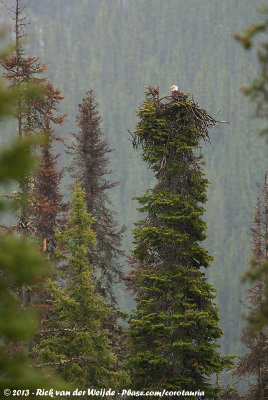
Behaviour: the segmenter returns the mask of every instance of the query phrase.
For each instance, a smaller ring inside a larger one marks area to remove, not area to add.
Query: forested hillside
[[[248,84],[255,72],[256,67],[253,55],[244,51],[231,36],[259,18],[256,10],[263,2],[259,0],[201,0],[101,0],[35,0],[28,6],[31,24],[29,29],[30,37],[29,52],[48,65],[48,74],[55,86],[60,88],[65,96],[63,103],[63,112],[69,114],[67,121],[57,129],[62,137],[70,137],[70,131],[74,130],[75,117],[79,105],[87,90],[94,89],[103,119],[102,125],[104,133],[115,150],[111,157],[116,179],[121,180],[121,185],[113,188],[113,201],[120,214],[120,223],[127,225],[128,231],[125,241],[125,248],[131,248],[131,230],[133,222],[137,219],[136,204],[131,198],[142,194],[145,188],[154,187],[153,177],[139,157],[133,151],[128,130],[133,130],[137,120],[135,112],[144,98],[144,85],[160,85],[160,97],[169,94],[171,85],[176,83],[181,91],[193,93],[194,99],[216,119],[229,121],[230,125],[224,124],[210,131],[212,146],[203,147],[207,163],[206,172],[211,184],[208,190],[208,200],[206,218],[209,237],[205,244],[215,259],[208,271],[209,280],[216,286],[217,292],[216,300],[220,310],[221,326],[225,332],[222,341],[224,353],[242,354],[243,349],[239,338],[243,322],[241,318],[242,307],[240,302],[246,293],[239,279],[248,266],[250,240],[248,233],[251,219],[253,215],[257,182],[262,182],[266,166],[266,149],[262,140],[256,138],[257,124],[253,117],[253,107],[241,94],[239,88]],[[121,291],[120,298],[121,306],[125,309],[131,308],[130,295]],[[7,13],[1,4],[0,12]],[[67,155],[60,162],[67,163]]]

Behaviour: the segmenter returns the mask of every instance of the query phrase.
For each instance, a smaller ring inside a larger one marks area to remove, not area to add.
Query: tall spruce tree
[[[97,285],[100,291],[110,302],[115,304],[115,299],[113,291],[114,284],[119,282],[122,274],[120,260],[123,256],[123,252],[121,248],[121,240],[124,228],[119,229],[118,224],[115,218],[115,213],[111,208],[111,202],[108,191],[119,183],[108,178],[112,171],[109,168],[109,160],[108,155],[112,150],[109,146],[107,141],[103,137],[103,133],[101,129],[101,118],[98,111],[98,105],[95,99],[94,90],[86,92],[86,96],[79,105],[79,112],[76,119],[78,129],[73,135],[74,140],[70,150],[72,157],[71,170],[74,177],[78,176],[85,191],[86,195],[86,199],[87,211],[93,214],[95,219],[93,223],[92,228],[96,235],[97,244],[90,255],[90,260],[94,265]]]
[[[216,341],[220,338],[223,332],[218,326],[219,320],[218,311],[214,303],[215,291],[212,285],[207,282],[206,275],[199,269],[208,267],[212,258],[200,244],[206,237],[206,225],[202,218],[204,210],[201,204],[206,202],[206,188],[208,184],[202,169],[202,156],[199,152],[200,142],[209,140],[208,129],[217,123],[185,93],[177,91],[170,96],[159,99],[158,91],[149,86],[144,103],[137,113],[140,119],[133,137],[133,145],[141,151],[142,158],[154,170],[157,181],[156,187],[137,199],[142,207],[138,209],[147,216],[134,229],[135,247],[133,251],[136,267],[129,276],[129,282],[136,295],[136,308],[130,319],[129,332],[129,348],[128,365],[133,387],[139,390],[181,390],[204,391],[206,399],[218,399],[218,388],[210,382],[211,374],[220,372],[231,361],[226,357],[222,357],[217,351]]]
[[[52,312],[45,329],[42,332],[43,338],[39,343],[36,349],[39,366],[49,365],[68,381],[82,388],[93,388],[100,389],[104,387],[119,387],[124,374],[118,370],[118,365],[105,329],[101,329],[102,321],[108,318],[109,310],[107,303],[95,290],[93,276],[93,267],[88,261],[88,247],[96,244],[96,236],[92,229],[93,217],[86,211],[85,193],[78,182],[74,187],[70,210],[68,215],[66,229],[57,232],[58,247],[57,254],[62,265],[62,273],[60,277],[61,286],[51,281],[47,284],[52,301]]]

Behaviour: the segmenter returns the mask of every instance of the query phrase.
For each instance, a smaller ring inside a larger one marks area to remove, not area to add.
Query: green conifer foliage
[[[37,311],[30,307],[20,307],[18,295],[21,285],[39,285],[41,280],[49,273],[49,266],[47,262],[41,255],[36,246],[24,237],[17,237],[10,234],[0,233],[0,268],[1,272],[0,287],[0,335],[1,339],[0,354],[0,392],[3,399],[5,389],[11,390],[12,395],[23,395],[30,399],[37,398],[31,393],[36,393],[37,388],[49,389],[56,386],[59,390],[63,383],[51,379],[45,373],[41,375],[37,369],[33,368],[26,354],[26,350],[37,329]],[[1,153],[0,158],[0,181],[1,185],[9,179],[16,180],[30,171],[35,161],[30,152],[33,142],[27,138],[18,141]],[[4,209],[4,204],[1,200],[0,207]]]
[[[85,193],[78,182],[74,187],[70,210],[67,219],[67,225],[65,230],[57,232],[58,247],[55,252],[62,264],[61,286],[57,286],[55,282],[49,281],[48,288],[52,298],[52,307],[51,316],[42,333],[44,337],[36,349],[41,365],[50,365],[56,369],[58,373],[68,381],[84,388],[89,387],[93,388],[112,387],[118,386],[121,378],[121,373],[116,371],[116,359],[111,349],[110,342],[107,336],[107,331],[101,329],[102,321],[108,318],[109,311],[105,300],[94,289],[93,268],[88,261],[88,245],[95,246],[96,238],[91,228],[93,217],[86,210]]]
[[[212,285],[207,282],[206,275],[200,269],[208,266],[212,258],[200,244],[206,237],[206,225],[202,218],[204,210],[201,204],[206,201],[206,188],[208,184],[202,169],[202,157],[197,150],[201,140],[209,140],[208,128],[216,124],[215,120],[190,99],[188,95],[178,91],[160,100],[156,90],[149,87],[143,106],[138,111],[139,120],[132,142],[141,152],[142,157],[155,172],[157,183],[153,189],[137,199],[141,205],[140,211],[146,215],[145,219],[137,223],[134,230],[135,246],[133,253],[137,266],[129,276],[130,285],[136,294],[136,308],[130,320],[129,335],[130,352],[128,362],[134,386],[138,389],[200,390],[205,392],[205,399],[218,399],[218,389],[208,380],[211,374],[220,372],[229,362],[227,357],[221,357],[217,350],[216,340],[221,337],[222,331],[218,326],[219,321],[218,312],[214,302],[215,291]]]

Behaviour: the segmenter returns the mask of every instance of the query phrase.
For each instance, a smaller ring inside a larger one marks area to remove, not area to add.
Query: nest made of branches
[[[178,114],[178,108],[173,106],[179,103],[182,106],[184,102],[187,107],[187,123],[195,126],[198,133],[198,140],[202,139],[206,142],[210,142],[209,129],[216,126],[220,123],[228,123],[230,122],[215,120],[212,116],[208,114],[206,110],[202,109],[198,103],[194,101],[193,96],[190,100],[189,95],[190,94],[179,91],[173,91],[171,95],[165,96],[161,98],[159,96],[159,88],[158,87],[146,86],[148,96],[152,96],[153,101],[157,104],[157,114],[162,117],[166,115]],[[132,139],[132,143],[133,147],[137,149],[141,143],[141,138],[135,133],[130,132]],[[172,117],[169,122],[172,124]],[[174,118],[174,123],[176,123],[176,118]],[[176,126],[173,127],[176,129]]]

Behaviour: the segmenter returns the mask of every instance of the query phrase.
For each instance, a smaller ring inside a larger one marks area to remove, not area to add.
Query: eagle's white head
[[[178,91],[178,86],[174,85],[170,87],[171,91],[173,92],[174,91]]]

